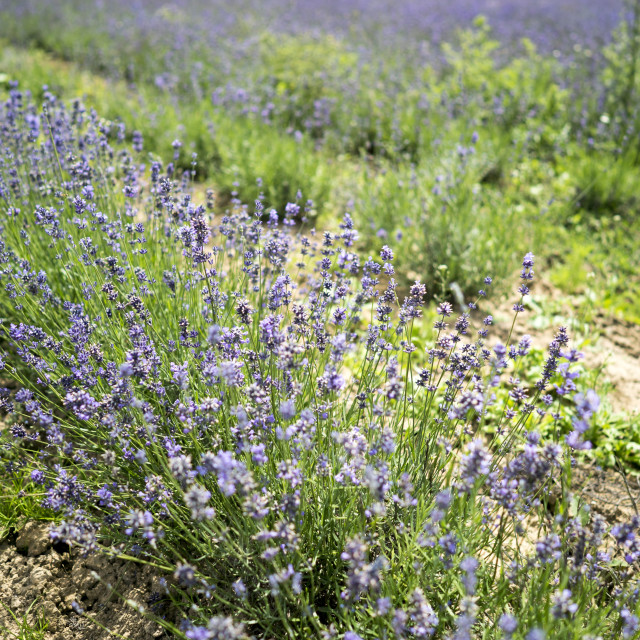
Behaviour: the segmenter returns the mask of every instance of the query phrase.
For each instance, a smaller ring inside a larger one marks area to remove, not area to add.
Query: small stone
[[[50,528],[49,524],[30,521],[25,526],[20,532],[16,540],[16,546],[19,551],[27,551],[28,556],[33,557],[41,555],[46,552],[51,544],[51,539],[49,533]]]
[[[109,565],[109,559],[103,555],[96,553],[89,556],[84,560],[84,565],[88,568],[99,572]]]
[[[95,575],[89,572],[81,580],[78,585],[82,591],[86,591],[91,589],[99,582],[99,578]]]
[[[5,543],[0,546],[0,562],[7,562],[15,556],[16,552],[15,547],[9,545]]]
[[[53,586],[49,591],[48,593],[48,597],[52,602],[57,603],[61,601],[62,600],[62,596],[60,590],[57,586]]]
[[[58,614],[58,610],[54,602],[50,601],[51,600],[47,600],[43,602],[42,607],[43,612],[48,616],[51,617]]]
[[[62,556],[54,550],[50,550],[50,551],[43,560],[43,563],[45,567],[55,573],[59,569],[62,562]]]
[[[51,572],[44,568],[40,567],[36,567],[31,573],[30,577],[30,581],[33,586],[38,590],[42,591],[53,576]]]
[[[64,605],[63,605],[65,610],[71,610],[73,601],[78,602],[81,600],[80,595],[76,592],[72,592],[74,593],[69,594],[64,597]]]
[[[42,603],[41,609],[43,614],[46,618],[47,622],[47,630],[52,633],[57,631],[59,622],[59,613],[57,608],[55,604],[49,600]]]

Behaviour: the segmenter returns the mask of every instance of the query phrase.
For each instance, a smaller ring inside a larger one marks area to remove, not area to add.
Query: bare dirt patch
[[[624,474],[620,471],[612,469],[604,469],[599,467],[587,465],[581,465],[573,470],[573,481],[577,493],[590,507],[592,512],[600,515],[611,525],[629,521],[638,514],[637,510],[640,506],[640,476]]]
[[[613,384],[613,390],[609,397],[614,409],[618,411],[640,411],[640,326],[619,320],[614,319],[598,318],[596,326],[600,333],[595,345],[585,350],[585,361],[596,366],[604,366],[606,378]]]
[[[570,347],[579,348],[584,355],[583,364],[589,369],[602,369],[603,377],[613,386],[607,397],[614,412],[640,412],[640,326],[602,313],[597,314],[587,323],[576,322],[576,309],[572,307],[570,298],[548,282],[538,282],[535,286],[532,298],[541,311],[529,307],[518,316],[511,339],[516,340],[526,334],[531,335],[533,347],[546,349],[560,326],[567,326],[572,340]],[[502,340],[506,340],[510,332],[514,314],[512,306],[518,296],[514,296],[508,301],[502,302],[493,312],[495,322],[494,333]],[[545,310],[549,306],[553,306],[556,312],[549,315]]]
[[[114,559],[102,553],[97,553],[85,558],[65,545],[52,545],[48,532],[48,524],[31,522],[16,536],[0,543],[0,604],[0,637],[18,637],[18,626],[6,607],[20,619],[26,614],[28,622],[33,625],[42,619],[46,620],[45,640],[101,640],[114,637],[110,632],[131,640],[144,640],[168,637],[159,625],[145,618],[116,595],[115,591],[148,610],[155,606],[162,591],[159,579],[151,567],[139,565],[133,562]],[[95,623],[74,611],[73,602],[78,603]]]

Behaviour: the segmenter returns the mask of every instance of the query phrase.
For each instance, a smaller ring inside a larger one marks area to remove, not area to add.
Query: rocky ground
[[[591,507],[592,512],[601,515],[610,525],[629,521],[632,517],[637,515],[640,507],[640,478],[636,475],[630,475],[614,469],[605,469],[584,465],[574,470],[573,480],[583,501]]]
[[[9,610],[21,620],[25,613],[29,623],[37,628],[38,620],[46,621],[46,629],[42,635],[43,640],[100,640],[113,637],[123,637],[129,640],[148,640],[165,637],[164,632],[157,624],[143,618],[133,607],[152,608],[162,592],[159,580],[150,567],[144,567],[136,563],[116,560],[102,554],[95,554],[85,558],[75,551],[70,552],[67,545],[51,545],[47,523],[29,522],[19,534],[0,543],[0,602],[5,606],[0,609],[0,638],[18,637],[19,626]],[[81,616],[74,610],[73,603],[77,603],[87,614]]]

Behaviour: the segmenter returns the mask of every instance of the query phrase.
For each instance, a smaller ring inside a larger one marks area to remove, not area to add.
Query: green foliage
[[[640,115],[637,108],[637,97],[640,86],[640,2],[636,0],[625,0],[625,19],[621,21],[614,38],[603,52],[607,65],[603,71],[603,81],[606,87],[606,101],[603,115],[606,119],[606,123],[617,130],[617,140],[622,148],[631,149],[638,153],[638,132],[640,124]]]
[[[502,278],[513,265],[514,253],[522,250],[521,240],[513,237],[513,227],[526,220],[526,212],[521,210],[493,185],[482,181],[495,167],[490,164],[491,154],[480,151],[485,143],[478,143],[478,152],[468,156],[455,152],[440,154],[432,163],[390,171],[364,169],[355,208],[370,223],[364,227],[368,246],[386,237],[401,249],[400,258],[404,278],[433,282],[443,281],[445,297],[450,295],[453,282],[468,296],[474,298],[486,275]],[[430,295],[441,295],[442,291],[429,291]]]
[[[636,414],[631,415],[612,412],[610,408],[605,408],[599,415],[588,436],[594,444],[594,448],[590,456],[603,466],[614,467],[621,462],[635,473],[640,472],[640,415]]]
[[[21,472],[2,472],[0,476],[0,534],[0,541],[13,532],[18,531],[30,520],[49,520],[54,516],[50,511],[41,507],[43,492],[35,485]]]
[[[47,636],[48,623],[44,612],[39,612],[35,613],[31,611],[37,608],[37,601],[33,601],[22,617],[18,616],[5,604],[0,601],[0,604],[11,616],[15,622],[14,629],[0,627],[0,631],[7,640],[45,640]]]

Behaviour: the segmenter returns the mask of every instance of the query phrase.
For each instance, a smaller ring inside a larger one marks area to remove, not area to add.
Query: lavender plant
[[[417,282],[399,299],[391,243],[370,256],[361,253],[353,220],[346,214],[335,232],[303,231],[294,224],[306,206],[301,199],[278,212],[234,200],[225,215],[214,216],[215,194],[209,190],[201,204],[192,193],[193,170],[179,173],[173,163],[144,162],[144,140],[137,134],[132,149],[124,142],[125,130],[76,102],[68,107],[49,93],[41,110],[14,86],[0,110],[0,136],[2,371],[8,382],[0,395],[9,426],[2,433],[3,476],[39,498],[55,521],[51,536],[89,553],[104,553],[151,565],[166,577],[164,599],[178,617],[138,608],[178,636],[192,640],[232,638],[535,638],[636,637],[638,628],[638,519],[612,529],[577,506],[570,493],[571,456],[590,445],[583,437],[599,402],[593,391],[574,395],[572,367],[577,358],[565,329],[559,328],[535,385],[527,386],[518,377],[527,366],[529,340],[504,344],[491,340],[492,317],[474,320],[492,282],[487,275],[475,301],[455,318],[450,302],[440,304],[429,347],[417,348],[415,338],[424,327],[423,308],[429,285]],[[565,440],[543,441],[540,427],[560,419],[559,399],[574,396],[574,428]],[[514,322],[534,281],[534,255],[524,257]]]

